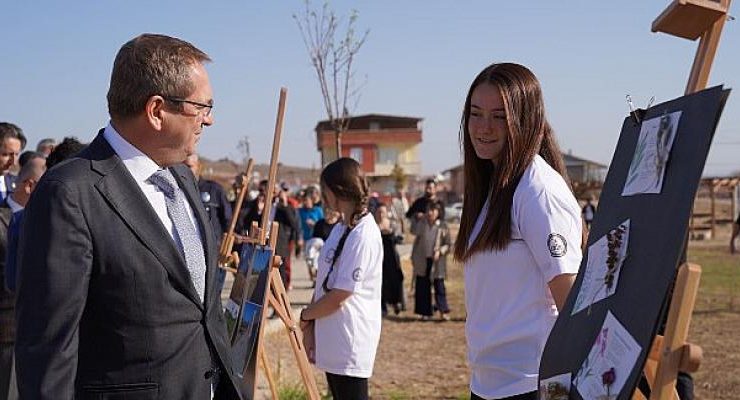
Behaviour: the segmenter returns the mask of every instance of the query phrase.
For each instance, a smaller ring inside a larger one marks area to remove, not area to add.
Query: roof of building
[[[354,125],[363,125],[372,121],[385,122],[390,122],[396,125],[406,125],[415,128],[417,123],[423,120],[423,118],[404,116],[371,113],[371,114],[356,115],[349,118],[349,129],[352,130]],[[318,122],[315,128],[317,132],[331,129],[330,122],[329,120],[323,120]]]
[[[602,164],[597,162],[574,156],[569,153],[562,153],[566,165],[579,164],[584,164],[582,163],[590,164],[594,166],[603,168],[607,168],[607,165]]]

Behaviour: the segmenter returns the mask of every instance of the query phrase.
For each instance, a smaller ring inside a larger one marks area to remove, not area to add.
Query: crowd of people
[[[414,311],[421,320],[450,319],[445,282],[449,257],[463,265],[471,399],[536,399],[539,362],[545,341],[574,281],[581,262],[584,233],[596,210],[591,204],[581,210],[571,190],[554,133],[546,119],[540,83],[525,66],[507,63],[489,65],[474,78],[465,98],[460,127],[466,185],[458,235],[452,237],[434,179],[426,182],[424,194],[409,205],[403,194],[384,204],[371,190],[357,161],[342,157],[323,167],[319,182],[292,193],[288,185],[260,182],[255,195],[236,211],[220,184],[203,177],[195,146],[204,129],[213,123],[213,94],[205,66],[211,58],[189,42],[163,35],[143,34],[124,44],[116,55],[107,96],[110,120],[88,145],[70,137],[57,144],[52,138],[40,141],[35,151],[27,151],[23,130],[12,123],[0,123],[0,377],[0,398],[57,399],[89,398],[242,399],[248,391],[235,370],[220,298],[226,275],[217,265],[219,240],[237,213],[237,245],[262,218],[280,223],[275,253],[283,258],[280,272],[286,288],[291,289],[291,257],[304,256],[315,286],[311,303],[300,313],[300,326],[308,358],[324,373],[334,399],[367,399],[384,315],[403,312],[412,296]],[[414,235],[408,293],[398,249],[407,234]]]

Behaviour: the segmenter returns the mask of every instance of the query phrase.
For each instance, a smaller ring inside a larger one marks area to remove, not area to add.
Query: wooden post
[[[706,88],[712,64],[718,47],[721,34],[726,19],[726,14],[729,9],[730,0],[721,0],[718,2],[705,0],[700,3],[717,3],[724,11],[723,15],[715,20],[712,24],[710,29],[703,32],[701,37],[685,92],[685,94],[693,93]]]
[[[710,201],[711,223],[711,235],[712,239],[716,239],[716,217],[715,212],[716,214],[715,192],[716,194],[715,182],[713,179],[710,183]]]
[[[260,226],[264,227],[268,225],[269,217],[271,213],[274,187],[276,183],[277,166],[281,141],[281,136],[287,96],[287,88],[281,88],[280,93],[278,109],[276,120],[270,166],[268,176],[268,187],[265,194],[265,205]],[[267,232],[264,229],[261,233],[260,240],[264,243],[266,240],[265,236]]]
[[[740,194],[740,185],[736,182],[731,188],[731,214],[730,219],[733,219],[737,218],[738,214],[737,199]]]

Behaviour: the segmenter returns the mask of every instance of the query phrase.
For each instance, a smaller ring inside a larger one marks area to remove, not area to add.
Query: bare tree
[[[300,31],[311,62],[316,72],[328,120],[331,127],[335,134],[335,146],[337,157],[341,157],[342,142],[341,137],[348,127],[350,116],[350,110],[355,108],[359,99],[359,92],[360,86],[355,86],[353,64],[357,54],[368,36],[369,29],[357,37],[354,29],[358,14],[356,10],[352,10],[348,19],[344,33],[339,33],[341,18],[337,16],[326,1],[318,12],[312,9],[310,0],[305,0],[305,8],[302,14],[293,16]]]

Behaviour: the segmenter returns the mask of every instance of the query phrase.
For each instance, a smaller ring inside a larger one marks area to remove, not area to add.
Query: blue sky
[[[371,31],[356,60],[356,73],[367,79],[355,114],[373,113],[396,114],[423,118],[423,141],[420,151],[424,173],[436,173],[461,162],[457,141],[460,112],[469,83],[481,69],[492,62],[515,61],[531,67],[543,85],[548,115],[564,151],[607,164],[611,159],[627,109],[624,96],[629,93],[637,106],[645,106],[652,95],[659,103],[682,95],[698,43],[649,31],[652,22],[668,4],[669,0],[629,0],[617,2],[574,1],[567,2],[387,0],[362,1],[333,1],[332,6],[342,16],[355,8],[359,13],[358,28]],[[105,98],[113,59],[121,44],[144,31],[183,37],[208,53],[214,61],[208,68],[214,90],[216,123],[205,131],[199,150],[206,158],[240,157],[236,145],[241,137],[249,135],[253,157],[259,162],[268,162],[280,86],[289,88],[281,162],[291,165],[319,165],[313,128],[325,116],[315,75],[292,15],[302,10],[302,0],[194,2],[186,1],[145,1],[7,2],[0,8],[4,17],[0,29],[0,120],[15,122],[25,130],[32,146],[41,138],[74,135],[87,142],[108,121]],[[721,175],[740,170],[740,118],[739,93],[732,93],[723,114],[704,175]],[[709,82],[737,88],[740,77],[740,38],[737,21],[727,22]]]

